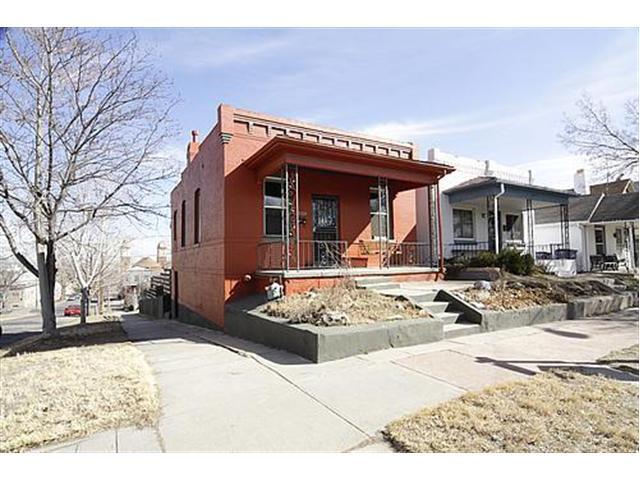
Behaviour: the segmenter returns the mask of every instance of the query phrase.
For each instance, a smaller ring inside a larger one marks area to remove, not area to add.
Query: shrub
[[[445,259],[445,265],[446,269],[450,272],[462,270],[468,266],[468,262],[466,259],[459,257],[455,257],[453,258]]]
[[[531,275],[535,263],[533,257],[529,254],[522,254],[518,251],[514,249],[504,249],[497,255],[497,263],[501,268],[510,273],[517,275]]]
[[[469,260],[469,267],[493,267],[497,266],[497,256],[494,252],[485,251],[487,252],[482,252],[475,257],[474,257]]]

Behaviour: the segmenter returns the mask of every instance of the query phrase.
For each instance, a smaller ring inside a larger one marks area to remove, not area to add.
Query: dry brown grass
[[[589,279],[579,280],[564,279],[548,275],[529,277],[518,276],[511,274],[503,274],[501,280],[492,283],[492,287],[490,291],[478,289],[469,289],[459,292],[467,301],[482,303],[485,309],[503,311],[520,309],[553,303],[566,303],[572,299],[612,294],[613,290],[600,282]]]
[[[348,286],[336,286],[336,287],[316,289],[309,292],[290,295],[269,303],[265,307],[264,312],[271,316],[290,319],[291,323],[310,323],[316,325],[324,325],[323,314],[330,312],[338,312],[346,314],[346,321],[340,323],[346,325],[366,324],[376,322],[429,316],[426,312],[407,301],[392,298],[371,290],[359,289]]]
[[[385,434],[399,450],[412,452],[638,452],[638,384],[628,384],[598,376],[587,376],[574,372],[544,372],[528,380],[509,383],[472,393],[393,422],[387,426]]]
[[[485,309],[502,311],[519,309],[548,304],[553,303],[562,303],[568,301],[563,293],[550,287],[536,287],[532,286],[522,287],[514,287],[507,285],[500,285],[496,283],[490,291],[478,289],[468,289],[463,291],[462,294],[467,301],[483,303]]]
[[[64,329],[60,338],[45,339],[41,337],[15,345],[0,358],[0,451],[20,451],[53,442],[78,438],[106,429],[128,425],[146,426],[154,423],[159,411],[159,404],[157,390],[152,374],[141,352],[128,342],[119,322],[105,322]]]

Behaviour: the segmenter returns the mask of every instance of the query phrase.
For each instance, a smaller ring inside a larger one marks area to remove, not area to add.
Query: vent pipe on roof
[[[490,162],[489,160],[485,160],[485,175],[488,176],[492,176],[493,174],[492,170],[491,169]]]

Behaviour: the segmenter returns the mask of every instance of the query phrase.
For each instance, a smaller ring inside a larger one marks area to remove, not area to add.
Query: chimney
[[[578,169],[574,175],[574,188],[575,192],[581,195],[587,195],[589,192],[586,183],[585,173],[584,169]]]
[[[189,143],[187,147],[187,156],[186,154],[187,162],[187,166],[194,159],[198,152],[200,144],[198,142],[198,138],[199,132],[196,130],[192,130],[191,134],[193,139]]]
[[[533,174],[532,170],[529,169],[528,172],[528,181],[529,185],[533,185]]]

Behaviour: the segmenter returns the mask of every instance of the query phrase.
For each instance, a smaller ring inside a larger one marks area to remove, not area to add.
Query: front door
[[[339,236],[338,233],[338,198],[333,196],[314,196],[312,198],[312,204],[314,252],[314,266],[323,267],[335,266],[341,261],[338,243]]]

